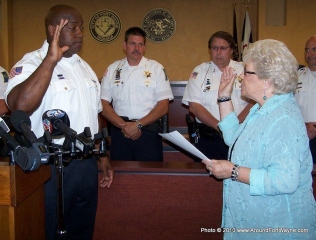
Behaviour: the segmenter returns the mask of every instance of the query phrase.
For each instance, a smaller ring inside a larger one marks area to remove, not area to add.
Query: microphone
[[[50,132],[51,136],[57,136],[66,135],[71,138],[73,138],[73,136],[77,134],[75,130],[70,129],[70,121],[67,114],[62,110],[56,109],[45,111],[42,117],[43,125],[45,131],[47,130]]]
[[[47,163],[49,159],[50,155],[46,145],[45,146],[43,142],[39,141],[33,131],[31,131],[31,126],[30,128],[31,122],[29,117],[24,111],[20,110],[16,110],[11,114],[10,121],[12,125],[18,133],[22,133],[24,137],[25,140],[26,138],[26,147],[29,147],[33,149],[40,155],[42,164],[43,163]]]
[[[44,112],[42,117],[44,130],[50,132],[52,136],[56,136],[63,135],[65,136],[65,140],[63,146],[66,149],[70,148],[71,143],[74,143],[75,147],[77,148],[85,155],[91,154],[94,146],[94,142],[90,139],[91,135],[90,130],[88,127],[85,128],[84,133],[78,135],[76,131],[70,128],[70,121],[66,112],[62,110],[58,109],[52,109]]]
[[[109,136],[108,134],[108,130],[107,128],[103,128],[102,131],[94,135],[94,139],[96,140],[101,139],[99,146],[99,155],[102,156],[107,156],[106,150],[107,152],[106,145],[106,138],[110,137]]]
[[[31,122],[29,117],[24,111],[20,110],[15,110],[11,115],[10,120],[12,125],[15,129],[17,131],[23,134],[27,141],[30,145],[37,140],[36,136],[35,135],[31,130],[30,125],[31,127]]]
[[[10,129],[9,129],[1,117],[0,119],[0,136],[2,140],[9,150],[9,154],[12,164],[16,163],[21,167],[23,171],[33,171],[38,169],[40,165],[40,162],[41,158],[37,151],[34,149],[30,149],[25,147],[21,147],[13,137],[9,134],[8,133]]]

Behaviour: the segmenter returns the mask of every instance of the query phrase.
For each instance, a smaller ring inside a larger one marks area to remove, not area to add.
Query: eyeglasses
[[[216,46],[212,46],[211,49],[212,51],[217,52],[219,48],[220,50],[221,51],[225,51],[229,48],[231,47],[227,46],[219,46],[221,47]]]
[[[314,52],[315,54],[316,50],[316,47],[314,47],[310,49],[306,48],[305,49],[305,53]]]
[[[245,67],[244,69],[244,75],[251,74],[256,75],[256,73],[251,71],[247,71]]]

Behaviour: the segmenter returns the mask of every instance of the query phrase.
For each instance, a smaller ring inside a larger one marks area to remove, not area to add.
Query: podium
[[[17,165],[9,166],[8,162],[0,162],[0,239],[13,240],[39,239],[37,240],[45,239],[45,220],[44,197],[44,184],[50,177],[50,167],[42,164],[37,171],[31,172],[25,172]]]

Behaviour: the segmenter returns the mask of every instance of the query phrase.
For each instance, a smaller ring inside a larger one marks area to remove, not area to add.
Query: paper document
[[[172,131],[174,132],[166,133],[159,133],[161,136],[178,146],[190,153],[201,159],[208,159],[207,157],[194,146],[177,131]]]

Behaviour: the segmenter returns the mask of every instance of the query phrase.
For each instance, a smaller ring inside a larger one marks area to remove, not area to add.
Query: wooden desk
[[[171,162],[165,163],[134,162],[112,161],[112,164],[116,172],[114,181],[112,185],[109,189],[99,189],[99,198],[95,229],[94,240],[109,239],[149,239],[153,240],[158,239],[221,239],[222,235],[218,233],[201,233],[201,228],[218,228],[221,224],[222,194],[222,181],[218,181],[208,175],[204,166],[200,163]]]
[[[201,232],[201,228],[211,229],[215,231],[221,226],[222,198],[222,181],[217,180],[207,174],[204,165],[200,163],[176,162],[167,162],[163,163],[112,161],[112,164],[116,172],[114,181],[112,185],[109,189],[103,189],[99,188],[99,198],[94,237],[93,240],[113,239],[117,240],[126,239],[143,239],[160,240],[179,239],[183,240],[208,239],[222,239],[222,233],[205,233]],[[314,165],[313,178],[314,195],[316,198],[316,165]]]

